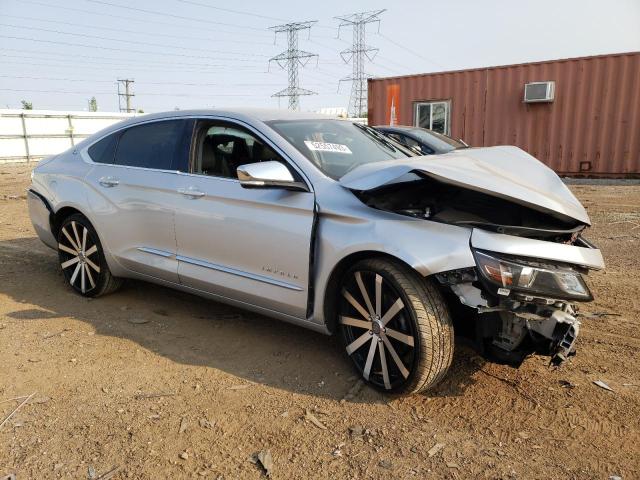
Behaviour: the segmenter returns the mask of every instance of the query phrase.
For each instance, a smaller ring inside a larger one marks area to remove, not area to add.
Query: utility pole
[[[135,111],[131,104],[131,98],[135,96],[132,92],[132,85],[135,81],[132,79],[117,79],[118,91],[118,95],[119,111],[124,112],[131,113]],[[122,97],[125,97],[125,106],[123,109],[122,102]],[[121,84],[124,88],[124,93],[121,92]]]
[[[287,69],[288,73],[288,87],[272,95],[272,97],[289,97],[288,106],[289,110],[299,110],[299,96],[316,94],[316,92],[299,87],[299,76],[298,71],[300,66],[304,67],[308,63],[309,59],[314,57],[318,58],[317,54],[304,51],[298,49],[298,35],[301,30],[308,29],[310,35],[310,29],[318,21],[308,21],[304,22],[296,22],[270,27],[275,33],[287,33],[287,50],[273,57],[269,61],[269,65],[273,61],[277,62],[282,69]]]
[[[365,58],[372,62],[379,49],[366,44],[366,24],[377,22],[379,29],[380,21],[379,15],[383,13],[386,9],[381,10],[370,11],[335,17],[334,18],[340,21],[338,28],[338,38],[339,36],[341,27],[351,26],[353,30],[352,48],[341,51],[340,55],[345,63],[352,62],[352,75],[341,79],[340,82],[349,81],[352,83],[351,93],[349,103],[348,112],[350,116],[359,117],[363,117],[367,109],[367,79],[372,76],[366,73],[364,68]]]

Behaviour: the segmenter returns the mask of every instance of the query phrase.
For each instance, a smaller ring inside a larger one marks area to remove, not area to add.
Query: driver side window
[[[227,178],[237,179],[236,169],[240,166],[247,164],[273,160],[282,161],[278,155],[266,144],[248,131],[235,125],[222,122],[212,122],[202,121],[197,124],[194,148],[192,153],[193,157],[192,173]]]

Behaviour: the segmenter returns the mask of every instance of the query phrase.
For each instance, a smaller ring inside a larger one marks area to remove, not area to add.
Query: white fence
[[[7,163],[36,161],[48,156],[59,153],[73,146],[81,140],[110,125],[135,115],[117,112],[89,112],[73,111],[0,109],[0,164]],[[350,118],[353,122],[367,124],[367,118]]]
[[[89,112],[69,111],[0,109],[0,164],[14,162],[26,162],[39,160],[47,156],[59,153],[73,146],[81,140],[106,127],[134,115],[120,112]]]

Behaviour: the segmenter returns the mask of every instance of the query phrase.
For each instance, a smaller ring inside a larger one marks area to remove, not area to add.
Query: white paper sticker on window
[[[332,152],[346,154],[352,154],[352,152],[346,145],[340,144],[330,143],[311,141],[304,141],[305,144],[309,150],[315,151]]]

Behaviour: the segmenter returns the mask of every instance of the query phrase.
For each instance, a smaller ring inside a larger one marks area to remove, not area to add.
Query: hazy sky
[[[350,84],[343,84],[338,92],[338,80],[351,73],[351,66],[343,63],[338,52],[350,46],[352,32],[346,27],[337,40],[337,16],[360,11],[385,8],[380,26],[371,23],[367,31],[367,43],[380,49],[375,61],[367,64],[367,72],[379,77],[640,50],[640,0],[484,0],[410,1],[354,0],[347,2],[334,0],[261,2],[253,0],[226,2],[209,0],[0,0],[0,107],[19,108],[21,98],[31,101],[35,108],[87,110],[87,100],[95,95],[100,111],[117,111],[116,78],[135,78],[133,105],[148,112],[178,108],[238,106],[279,107],[279,101],[270,95],[287,86],[287,75],[273,62],[268,72],[268,59],[286,48],[284,35],[275,39],[268,27],[291,21],[318,20],[310,32],[301,33],[299,48],[319,54],[318,64],[313,60],[300,72],[301,86],[319,93],[301,99],[302,110],[347,106]],[[280,106],[286,109],[287,99],[280,100]]]

